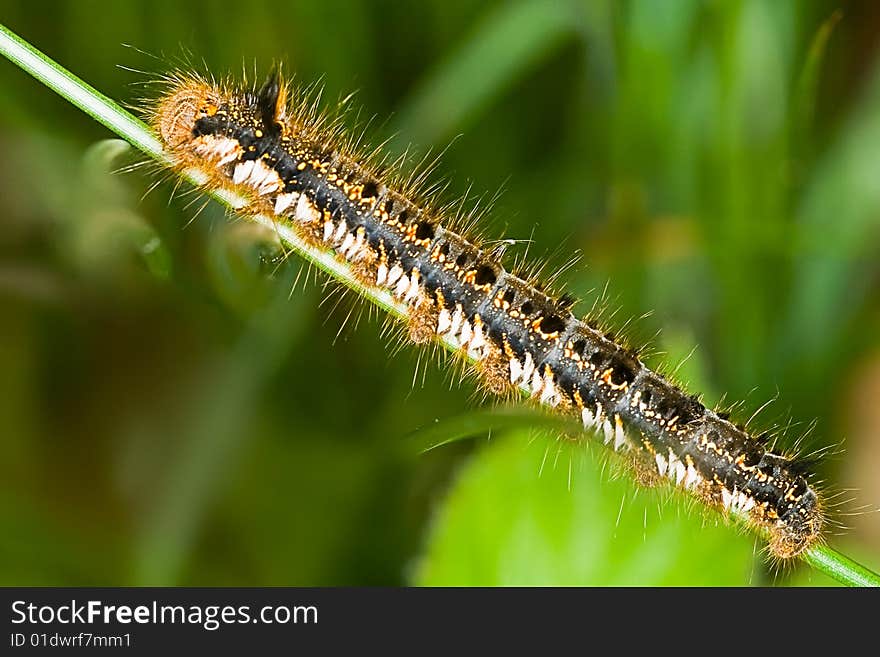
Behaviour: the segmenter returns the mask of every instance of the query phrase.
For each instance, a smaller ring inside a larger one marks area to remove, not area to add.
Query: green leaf
[[[804,64],[794,91],[792,118],[793,147],[800,158],[805,160],[811,154],[812,144],[812,125],[816,108],[821,70],[824,63],[830,37],[843,16],[843,10],[837,9],[822,24],[812,39]]]
[[[446,139],[515,79],[527,73],[533,65],[562,44],[567,36],[575,36],[575,16],[569,3],[548,3],[544,0],[524,0],[514,3],[506,3],[488,14],[458,50],[450,55],[414,92],[409,102],[402,108],[396,131],[421,144],[437,143]]]
[[[411,448],[426,452],[459,441],[483,434],[521,427],[538,428],[574,436],[582,435],[584,431],[578,421],[571,416],[550,413],[545,409],[529,405],[503,406],[475,409],[463,414],[441,420],[437,418],[433,424],[419,429],[408,436],[408,444]]]
[[[81,177],[78,193],[80,211],[70,221],[74,232],[79,234],[77,248],[81,259],[98,263],[108,259],[117,258],[129,252],[137,253],[150,273],[160,279],[169,279],[172,259],[167,248],[156,231],[142,215],[130,209],[129,193],[121,178],[114,173],[124,158],[131,157],[132,149],[128,142],[117,139],[107,139],[98,142],[89,147],[82,158]]]
[[[568,441],[555,443],[540,439],[528,442],[529,433],[522,431],[494,440],[471,461],[460,474],[434,526],[414,583],[425,585],[749,585],[756,561],[754,540],[725,525],[720,517],[701,513],[679,495],[671,496],[663,489],[638,491],[627,476],[613,477],[615,468],[601,462],[600,450]]]

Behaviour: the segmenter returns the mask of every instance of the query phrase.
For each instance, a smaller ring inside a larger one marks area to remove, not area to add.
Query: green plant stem
[[[15,64],[149,156],[166,165],[171,163],[160,144],[144,123],[68,71],[0,24],[0,52]],[[332,252],[316,248],[304,242],[292,230],[264,215],[249,215],[246,217],[272,229],[289,248],[368,300],[398,318],[406,317],[406,308],[389,293],[365,287],[352,274],[348,267],[333,256]],[[880,586],[880,576],[827,546],[818,545],[805,552],[801,558],[813,567],[844,584],[852,586]],[[246,201],[234,194],[210,192],[211,196],[233,210],[240,211],[245,209]],[[206,180],[195,171],[184,173],[184,177],[197,186],[202,186]],[[457,350],[457,344],[445,343],[450,350]]]
[[[816,569],[821,571],[838,581],[850,586],[875,587],[880,587],[880,576],[872,571],[837,551],[825,545],[820,545],[812,548],[803,555],[802,559]]]

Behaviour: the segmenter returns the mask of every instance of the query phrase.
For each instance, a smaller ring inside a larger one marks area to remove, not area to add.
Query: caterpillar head
[[[799,477],[798,483],[803,483],[804,490],[791,500],[784,513],[780,515],[775,527],[771,530],[770,549],[774,556],[785,560],[798,555],[821,539],[821,535],[824,525],[824,516],[820,501],[814,489],[808,486],[803,478]]]
[[[191,78],[174,85],[172,90],[157,103],[157,108],[151,119],[152,126],[161,138],[165,147],[173,152],[189,142],[193,136],[193,129],[199,119],[215,115],[222,103],[217,91],[206,82],[198,78]]]

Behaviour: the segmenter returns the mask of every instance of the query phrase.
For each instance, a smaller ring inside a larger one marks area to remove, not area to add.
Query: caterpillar
[[[247,211],[268,216],[307,243],[327,251],[335,261],[347,265],[365,289],[392,296],[404,310],[410,340],[418,345],[442,340],[469,361],[489,392],[503,396],[520,389],[539,403],[579,418],[585,428],[596,431],[604,443],[721,511],[739,517],[768,537],[769,552],[782,560],[794,557],[821,540],[826,522],[822,497],[810,478],[808,461],[780,453],[641,362],[638,354],[571,311],[576,300],[568,294],[555,295],[506,266],[500,248],[471,237],[449,213],[420,197],[415,186],[388,174],[341,139],[337,128],[275,69],[263,85],[243,89],[194,74],[169,75],[167,88],[148,111],[149,121],[176,168],[201,172],[211,189],[231,191],[249,200]]]

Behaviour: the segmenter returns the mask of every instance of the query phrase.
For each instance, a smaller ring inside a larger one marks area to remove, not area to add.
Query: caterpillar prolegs
[[[251,211],[268,215],[307,242],[329,250],[338,261],[347,263],[366,288],[392,294],[406,310],[413,342],[444,340],[473,362],[491,392],[503,395],[519,387],[543,404],[578,416],[585,427],[595,429],[609,447],[649,462],[657,473],[719,508],[740,517],[768,535],[771,553],[783,559],[799,554],[820,538],[824,523],[822,502],[803,461],[771,451],[759,440],[643,364],[636,354],[572,313],[573,298],[549,295],[525,278],[506,269],[498,250],[458,231],[450,217],[412,193],[410,186],[390,178],[339,140],[334,129],[306,104],[291,99],[296,94],[277,72],[262,87],[243,90],[190,75],[172,78],[169,90],[155,103],[150,119],[176,166],[201,171],[215,188],[233,191],[249,199]]]

